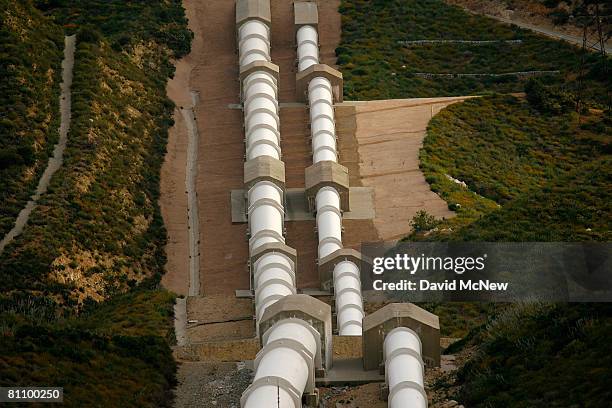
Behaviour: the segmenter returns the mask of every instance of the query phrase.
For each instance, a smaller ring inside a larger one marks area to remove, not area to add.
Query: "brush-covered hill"
[[[0,103],[2,110],[0,117],[0,237],[7,233],[13,226],[16,217],[31,195],[59,137],[59,101],[64,40],[62,29],[47,18],[28,1],[0,0]]]
[[[174,71],[171,60],[189,52],[191,39],[181,2],[177,0],[158,2],[30,0],[3,2],[3,16],[21,14],[21,19],[12,19],[14,32],[29,32],[32,21],[55,39],[54,66],[59,66],[64,34],[76,34],[77,40],[72,91],[72,119],[63,165],[53,177],[47,194],[42,197],[23,234],[17,237],[0,256],[0,382],[2,386],[46,385],[63,386],[65,406],[141,407],[171,406],[175,367],[170,347],[173,341],[172,318],[173,295],[158,288],[165,261],[163,249],[166,237],[158,205],[160,168],[165,150],[168,129],[172,124],[173,103],[165,96],[165,84]],[[24,53],[16,35],[7,39],[7,58],[15,61],[27,54],[29,65],[46,66],[46,51]],[[23,98],[33,93],[17,79],[8,84],[11,94]],[[41,85],[41,95],[48,91],[50,105],[57,104],[55,82]],[[16,126],[17,131],[28,133],[29,128]],[[0,146],[7,141],[2,132]],[[49,109],[49,117],[57,116]]]

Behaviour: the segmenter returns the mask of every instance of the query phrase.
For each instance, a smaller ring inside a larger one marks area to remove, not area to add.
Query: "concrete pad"
[[[316,378],[316,386],[323,386],[359,385],[375,382],[379,382],[381,383],[385,381],[385,377],[378,369],[370,370],[364,370],[361,358],[353,358],[347,359],[335,360],[331,369],[326,371],[325,376]]]
[[[375,218],[373,190],[371,187],[351,187],[349,190],[349,197],[351,210],[343,213],[343,220],[371,220]],[[291,188],[286,190],[285,195],[285,221],[312,221],[316,219],[315,215],[309,210],[304,188]],[[232,190],[230,196],[232,223],[247,223],[245,194],[245,190]]]
[[[249,339],[245,339],[207,342],[197,343],[175,348],[173,352],[175,359],[182,361],[233,362],[232,361],[236,362],[255,359],[256,355],[260,348],[258,339],[254,337]]]
[[[411,233],[410,220],[421,209],[439,218],[453,217],[454,213],[448,209],[447,203],[431,190],[419,167],[419,151],[422,146],[428,124],[432,117],[445,107],[463,101],[471,97],[442,97],[371,101],[352,101],[334,105],[337,115],[337,129],[340,136],[340,144],[351,142],[349,146],[344,146],[345,153],[341,161],[350,169],[351,185],[355,184],[354,176],[359,177],[361,185],[373,187],[374,191],[374,207],[377,215],[373,221],[379,240],[397,240]],[[347,237],[352,232],[347,229]]]
[[[253,338],[255,334],[255,328],[253,318],[253,304],[251,299],[237,299],[224,295],[210,295],[203,297],[187,297],[186,302],[186,326],[185,330],[186,344],[210,341],[221,341],[235,339]]]

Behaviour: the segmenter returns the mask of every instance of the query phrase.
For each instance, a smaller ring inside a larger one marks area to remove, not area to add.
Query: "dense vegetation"
[[[487,324],[474,331],[460,344],[454,347],[453,353],[461,346],[476,347],[474,354],[458,373],[458,382],[463,385],[456,397],[470,407],[585,407],[607,407],[612,397],[612,390],[609,386],[612,358],[606,345],[612,329],[612,308],[607,304],[557,304],[553,305],[539,304],[520,304],[506,308],[490,319]]]
[[[72,121],[63,165],[54,176],[24,232],[0,256],[0,328],[2,332],[0,375],[3,385],[64,385],[67,406],[114,406],[153,407],[172,405],[169,390],[174,382],[175,364],[171,356],[173,295],[158,288],[165,261],[163,250],[166,237],[158,205],[159,177],[173,106],[165,94],[166,81],[174,72],[170,61],[188,52],[191,39],[180,0],[153,2],[40,0],[34,3],[47,17],[25,2],[33,17],[42,19],[57,32],[77,35],[72,101]],[[16,88],[13,93],[28,95],[30,91]]]
[[[560,74],[549,74],[551,82],[560,83],[572,78],[570,86],[576,88],[575,78],[580,66],[579,50],[564,43],[550,40],[518,28],[500,24],[490,19],[469,14],[457,7],[447,5],[441,0],[344,0],[341,5],[342,19],[342,41],[336,52],[345,80],[345,98],[350,99],[376,99],[464,95],[498,92],[522,92],[527,78],[521,76],[435,77],[431,78],[416,76],[415,73],[452,74],[501,74],[526,71],[560,71]],[[476,40],[495,41],[522,40],[520,44],[501,42],[482,44],[427,44],[404,46],[402,42],[415,40]],[[595,56],[591,55],[589,59],[590,81],[599,74]],[[589,92],[603,100],[606,91],[592,87]]]
[[[18,214],[34,189],[58,138],[59,118],[59,100],[61,77],[61,65],[64,41],[61,28],[53,24],[29,3],[15,0],[0,0],[0,104],[3,108],[0,114],[0,238],[11,229]]]
[[[173,341],[172,322],[174,296],[166,291],[141,289],[129,294],[119,296],[103,305],[88,307],[80,317],[57,318],[53,304],[37,298],[25,298],[18,302],[0,302],[0,382],[2,386],[64,386],[64,404],[69,407],[171,407],[172,396],[169,391],[175,383],[175,364],[168,344]]]
[[[539,241],[611,240],[611,204],[612,200],[608,177],[612,170],[609,154],[612,126],[600,113],[593,113],[579,126],[573,113],[555,114],[541,113],[525,100],[509,96],[486,97],[478,98],[448,108],[431,120],[421,155],[421,166],[432,189],[440,194],[457,213],[457,217],[438,225],[436,233],[428,235],[430,239],[444,237],[448,239],[508,241],[532,240]],[[465,182],[466,188],[448,177]]]

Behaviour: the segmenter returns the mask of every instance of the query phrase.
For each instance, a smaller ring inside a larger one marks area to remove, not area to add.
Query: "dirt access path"
[[[548,15],[552,10],[547,8],[541,3],[527,0],[514,1],[511,10],[507,1],[497,0],[493,1],[487,0],[446,0],[447,3],[459,6],[472,13],[484,15],[502,22],[509,24],[513,24],[522,28],[542,34],[549,37],[562,40],[578,46],[582,46],[582,29],[572,24],[555,25],[552,20]],[[608,42],[606,45],[606,52],[612,52],[612,43]],[[600,46],[594,45],[598,50]]]
[[[0,253],[16,237],[22,233],[29,219],[30,215],[35,208],[40,197],[46,192],[51,179],[54,174],[61,166],[63,162],[63,154],[67,144],[71,117],[71,88],[73,76],[74,57],[76,42],[76,35],[65,36],[64,58],[62,62],[62,79],[60,99],[60,112],[61,118],[59,132],[59,139],[53,150],[53,156],[49,158],[48,164],[39,181],[36,190],[19,214],[15,222],[15,226],[6,234],[0,242]]]

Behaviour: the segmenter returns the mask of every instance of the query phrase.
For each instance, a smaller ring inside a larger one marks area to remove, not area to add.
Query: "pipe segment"
[[[266,408],[270,407],[301,408],[301,394],[309,382],[314,382],[314,358],[320,345],[319,333],[303,320],[295,318],[288,318],[278,322],[267,330],[263,337],[265,344],[258,354],[255,363],[255,376],[252,384],[247,391],[246,397],[243,403],[243,408]]]
[[[313,158],[314,164],[324,161],[338,162],[332,85],[327,78],[320,76],[312,78],[308,85],[308,99],[309,103]],[[362,336],[362,321],[364,316],[358,265],[350,261],[344,261],[335,266],[333,276],[338,331],[340,335]],[[315,197],[317,229],[319,242],[318,257],[322,259],[343,247],[342,240],[342,216],[339,193],[334,187],[326,186],[319,189]],[[297,30],[298,70],[303,71],[311,66],[319,63],[318,34],[315,27],[308,25],[304,25]]]
[[[304,25],[297,31],[298,53],[298,65],[299,71],[303,71],[313,65],[318,64],[319,59],[318,38],[317,30],[313,27],[308,25]]]
[[[389,391],[388,404],[389,408],[402,408],[406,407],[427,408],[427,397],[424,387],[424,364],[421,356],[422,348],[419,336],[409,328],[403,327],[397,327],[386,335],[383,345],[383,352],[385,364],[385,375]]]
[[[307,386],[314,387],[314,360],[321,345],[320,334],[305,321],[295,318],[288,318],[278,322],[267,330],[263,337],[263,344],[255,362],[255,377],[252,384],[244,393],[240,404],[245,408],[268,408],[274,406],[285,408],[301,408],[301,397]],[[248,161],[265,155],[281,160],[279,111],[277,81],[271,73],[261,69],[251,73],[243,79],[241,96],[243,101],[246,153]],[[263,245],[270,243],[284,243],[284,204],[283,190],[270,181],[258,181],[248,191],[249,250],[251,254]],[[295,264],[286,254],[279,252],[266,252],[253,263],[253,283],[255,290],[255,310],[257,322],[261,320],[267,308],[285,296],[296,294]],[[270,28],[260,20],[252,18],[238,26],[239,61],[241,68],[258,61],[270,61]]]

